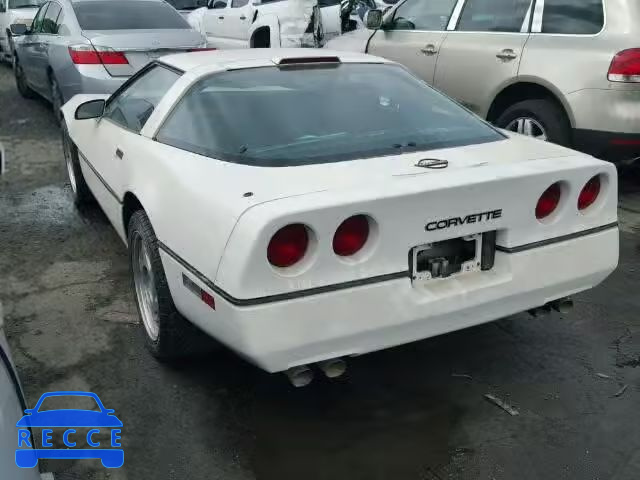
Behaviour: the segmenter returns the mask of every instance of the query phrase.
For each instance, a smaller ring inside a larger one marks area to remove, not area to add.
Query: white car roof
[[[161,62],[186,72],[197,68],[201,74],[222,69],[232,69],[252,68],[277,65],[283,59],[299,59],[325,57],[338,57],[342,63],[394,63],[385,59],[361,53],[320,49],[302,48],[281,49],[271,48],[260,48],[256,49],[237,49],[219,50],[185,53],[170,55],[160,58]]]

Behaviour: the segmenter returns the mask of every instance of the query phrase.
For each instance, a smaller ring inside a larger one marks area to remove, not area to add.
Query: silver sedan
[[[161,0],[51,0],[41,6],[31,26],[11,25],[12,32],[15,37],[14,69],[18,91],[25,97],[33,97],[36,93],[51,101],[56,115],[60,119],[60,107],[73,96],[80,93],[112,93],[127,79],[150,61],[167,54],[206,48],[206,39],[192,28],[172,6]]]

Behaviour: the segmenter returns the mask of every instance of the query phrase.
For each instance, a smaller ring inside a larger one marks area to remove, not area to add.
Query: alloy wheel
[[[539,121],[530,117],[520,117],[511,121],[505,128],[507,130],[546,141],[548,140],[548,135],[545,129]]]
[[[143,323],[147,334],[151,340],[156,341],[159,335],[159,305],[152,266],[150,253],[146,243],[142,237],[138,232],[134,232],[132,240],[132,264],[133,278],[137,300]]]

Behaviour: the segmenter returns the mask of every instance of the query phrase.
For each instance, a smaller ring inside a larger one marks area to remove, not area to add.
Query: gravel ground
[[[640,280],[640,187],[632,172],[625,174],[621,204],[621,261],[619,269],[601,286],[576,298],[576,307],[569,315],[532,318],[524,314],[399,348],[353,359],[347,377],[337,382],[318,381],[306,389],[292,390],[281,376],[269,376],[228,353],[191,360],[175,366],[162,365],[145,353],[130,289],[125,249],[99,210],[77,211],[72,205],[65,179],[58,129],[46,102],[19,98],[10,69],[0,65],[0,137],[9,157],[8,172],[0,181],[0,300],[4,302],[9,341],[31,404],[44,392],[63,389],[95,391],[124,423],[122,436],[125,453],[124,468],[105,471],[98,461],[42,461],[42,469],[61,473],[60,478],[115,479],[368,479],[640,479],[640,297],[635,293]],[[520,411],[513,417],[484,398],[488,392],[506,400]]]

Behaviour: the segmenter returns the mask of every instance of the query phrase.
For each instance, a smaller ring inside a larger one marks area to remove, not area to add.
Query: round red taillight
[[[548,188],[541,196],[537,203],[535,212],[537,219],[543,219],[549,216],[557,207],[559,203],[561,195],[561,188],[559,183],[555,183]]]
[[[356,215],[345,220],[337,229],[333,239],[333,249],[336,254],[340,256],[350,256],[360,251],[367,241],[369,234],[369,221],[365,215]]]
[[[267,250],[267,257],[270,264],[274,266],[283,268],[292,266],[301,260],[306,253],[309,241],[309,237],[306,226],[299,224],[292,224],[282,228],[276,232],[270,241]]]
[[[601,186],[600,175],[595,176],[588,181],[581,191],[578,200],[578,209],[583,210],[587,208],[593,204],[597,199],[601,190]]]

